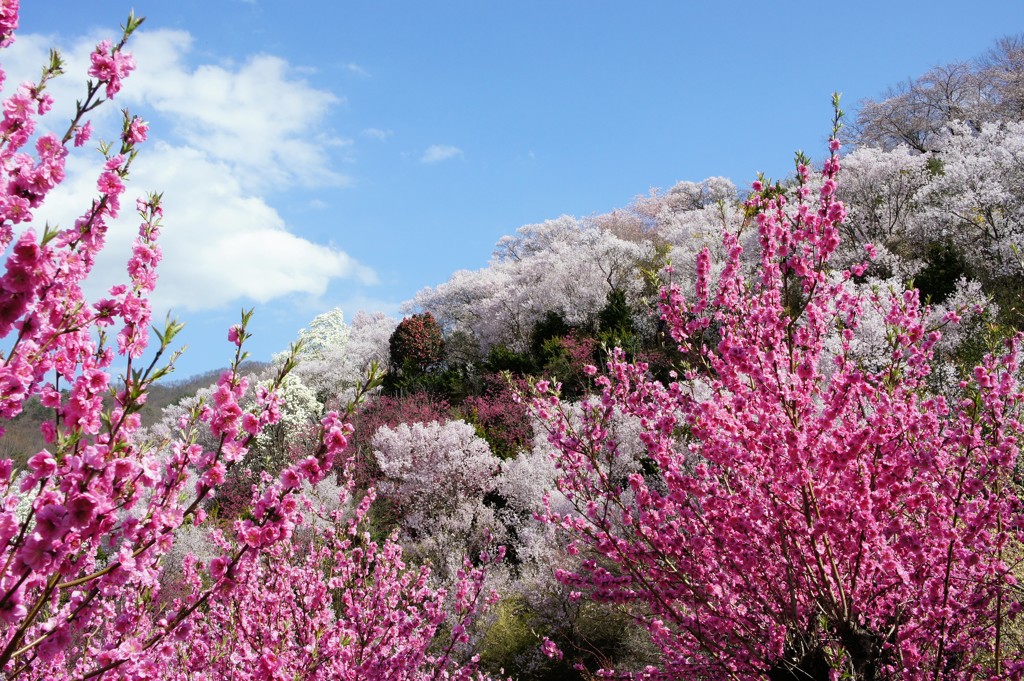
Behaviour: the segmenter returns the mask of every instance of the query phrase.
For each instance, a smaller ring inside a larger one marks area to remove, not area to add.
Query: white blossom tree
[[[844,252],[858,259],[863,257],[863,245],[869,243],[891,249],[903,244],[918,232],[923,211],[924,191],[931,179],[928,169],[928,156],[913,151],[903,144],[887,151],[876,147],[861,147],[843,158],[843,182],[841,186],[841,197],[850,212],[842,228]]]
[[[499,241],[489,266],[474,272],[458,271],[446,283],[420,291],[408,307],[431,311],[446,330],[466,330],[476,336],[484,350],[500,343],[521,351],[528,347],[533,327],[549,312],[558,313],[570,326],[593,326],[597,313],[605,306],[610,290],[622,290],[631,302],[638,303],[643,289],[639,264],[653,256],[653,244],[648,241],[636,241],[618,236],[608,229],[602,229],[595,220],[580,220],[564,216],[539,224],[525,226]]]
[[[364,380],[372,363],[384,366],[388,358],[388,339],[398,321],[380,312],[372,313],[358,312],[350,325],[345,323],[342,309],[335,308],[314,318],[308,327],[300,331],[297,340],[301,341],[302,347],[299,357],[300,362],[295,372],[314,393],[319,401],[325,404],[331,401],[343,403],[352,397],[356,386]]]
[[[987,278],[1021,275],[1020,262],[1014,251],[1024,245],[1024,122],[1005,122],[1000,124],[985,124],[978,130],[964,123],[953,124],[941,140],[941,154],[942,170],[925,189],[930,205],[925,217],[934,225],[928,229],[937,230],[965,256],[975,271]]]
[[[399,539],[410,555],[432,563],[441,579],[454,575],[467,555],[474,555],[486,542],[489,533],[501,540],[500,524],[484,501],[485,496],[495,488],[495,478],[500,468],[500,461],[491,451],[486,441],[476,435],[474,428],[460,419],[444,422],[401,424],[394,428],[384,426],[377,430],[371,442],[382,479],[377,483],[378,500],[388,503],[399,533]]]

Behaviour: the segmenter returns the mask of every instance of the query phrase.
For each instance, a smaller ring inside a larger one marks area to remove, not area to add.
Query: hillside
[[[26,311],[16,322],[22,350],[5,359],[1,405],[10,415],[0,445],[1,620],[10,631],[0,667],[18,678],[135,678],[558,679],[959,680],[1023,678],[1024,495],[1019,460],[1024,414],[1021,362],[1024,316],[1024,40],[1016,36],[969,63],[945,65],[863,104],[848,127],[837,94],[831,133],[820,168],[798,152],[791,175],[739,186],[717,175],[656,190],[608,213],[528,224],[497,242],[490,263],[420,290],[402,318],[333,309],[313,318],[290,350],[264,363],[243,361],[250,312],[227,334],[240,359],[227,369],[141,388],[146,376],[110,381],[110,353],[92,346],[91,329],[115,325],[122,354],[131,354],[147,328],[160,200],[141,201],[144,222],[129,265],[132,285],[89,307],[57,277],[93,259],[95,215],[61,236],[20,237],[6,263],[5,304]],[[116,184],[140,124],[126,117],[123,157],[108,161],[103,187]],[[114,74],[120,54],[107,43],[92,58]]]

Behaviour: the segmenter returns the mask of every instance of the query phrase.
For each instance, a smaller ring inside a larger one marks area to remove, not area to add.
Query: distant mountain
[[[23,412],[5,425],[6,432],[0,439],[0,459],[12,458],[16,470],[30,457],[47,446],[40,432],[40,425],[53,417],[53,411],[42,406],[37,398],[33,398],[25,403]],[[196,393],[199,389],[214,384],[224,369],[216,369],[185,378],[166,380],[153,386],[147,391],[148,399],[140,413],[144,425],[149,425],[160,419],[164,409]],[[241,366],[245,374],[258,373],[270,365],[266,362],[247,361]]]

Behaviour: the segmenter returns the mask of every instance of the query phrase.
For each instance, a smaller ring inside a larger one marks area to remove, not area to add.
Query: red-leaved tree
[[[440,361],[444,345],[441,329],[431,313],[426,312],[421,314],[414,314],[402,320],[391,336],[389,342],[391,364],[397,368],[410,368],[422,371]]]

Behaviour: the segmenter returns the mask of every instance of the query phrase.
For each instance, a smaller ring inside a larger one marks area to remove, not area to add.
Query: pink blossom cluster
[[[1016,579],[1022,515],[1013,477],[1021,441],[1020,336],[1008,340],[1002,354],[989,356],[959,385],[963,397],[952,399],[930,393],[927,381],[940,331],[928,327],[916,290],[890,297],[849,286],[852,273],[829,268],[846,210],[835,198],[840,143],[833,137],[818,196],[812,200],[804,167],[791,194],[758,182],[747,205],[757,223],[761,260],[754,280],[744,277],[737,237],[727,233],[723,240],[728,259],[714,282],[707,250],[698,259],[695,295],[685,297],[677,286],[663,290],[662,314],[688,363],[668,386],[651,379],[644,363],[630,364],[617,352],[598,381],[601,397],[585,405],[583,422],[574,425],[551,386],[539,384],[533,410],[547,421],[560,475],[557,487],[574,509],[566,514],[549,509],[541,518],[568,531],[582,568],[558,572],[563,583],[605,601],[636,604],[652,640],[662,652],[662,665],[636,674],[643,678],[765,679],[770,678],[934,679],[1023,678],[1021,653],[1006,644],[1007,633],[1021,606]],[[860,319],[870,305],[882,309],[890,343],[881,368],[860,363],[851,348]],[[617,409],[640,420],[647,464],[639,471],[621,475],[624,451],[608,427]],[[825,352],[825,342],[838,337],[839,352]]]
[[[237,678],[270,679],[381,679],[408,680],[484,678],[473,667],[456,663],[455,654],[466,641],[468,624],[494,597],[484,588],[484,570],[466,565],[455,586],[455,618],[446,637],[437,638],[448,617],[444,608],[448,594],[429,583],[429,569],[409,570],[403,562],[401,547],[390,538],[378,545],[362,528],[374,496],[366,495],[349,518],[342,510],[329,515],[327,527],[315,530],[306,542],[277,542],[260,555],[236,562],[220,557],[210,560],[209,573],[229,596],[210,600],[208,607],[180,627],[162,653],[176,663],[163,678],[216,680]],[[186,559],[185,577],[196,594],[203,591],[204,569],[193,559]],[[342,490],[343,501],[351,497],[352,484]]]
[[[120,91],[123,81],[136,66],[134,59],[131,55],[119,49],[114,49],[110,41],[104,40],[99,43],[90,55],[91,65],[88,71],[88,75],[104,83],[106,98],[111,99]]]
[[[500,380],[499,376],[488,377],[492,385],[491,391],[483,396],[469,396],[462,404],[461,411],[467,414],[466,420],[481,429],[491,449],[501,458],[513,458],[520,452],[527,449],[533,434],[531,430],[527,406],[516,399],[510,386]]]
[[[0,48],[7,47],[13,42],[14,37],[14,33],[18,26],[20,4],[20,0],[2,0],[0,3]]]

